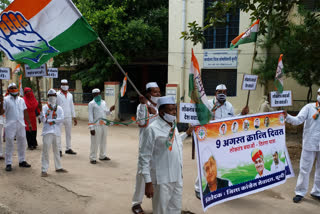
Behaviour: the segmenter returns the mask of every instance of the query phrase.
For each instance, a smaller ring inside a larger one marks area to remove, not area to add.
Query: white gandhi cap
[[[14,83],[10,83],[8,86],[8,88],[13,87],[11,86],[16,86],[16,84]]]
[[[176,104],[175,98],[172,96],[164,96],[159,98],[157,103],[157,107],[160,107],[161,105],[170,104]]]
[[[56,91],[54,89],[50,89],[48,92],[48,95],[56,95]]]
[[[63,79],[62,78],[61,83],[67,83],[69,82],[65,79]]]
[[[223,84],[221,84],[217,86],[216,89],[217,90],[227,90],[226,86]]]
[[[150,82],[146,84],[146,90],[149,88],[159,87],[157,83],[155,82]]]
[[[92,93],[100,93],[100,89],[96,88],[92,90]]]
[[[320,92],[320,88],[319,87],[318,92]]]

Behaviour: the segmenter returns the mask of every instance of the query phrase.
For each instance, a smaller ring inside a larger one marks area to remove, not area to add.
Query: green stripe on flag
[[[279,93],[282,93],[283,91],[283,86],[281,82],[277,79],[276,79],[274,83],[276,88]]]
[[[240,39],[234,46],[231,42],[230,47],[231,50],[235,48],[241,44],[252,43],[252,42],[256,42],[257,38],[257,32],[251,32],[250,36],[245,38]]]

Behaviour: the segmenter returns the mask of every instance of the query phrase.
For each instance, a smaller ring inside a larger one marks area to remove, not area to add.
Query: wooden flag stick
[[[256,53],[256,41],[254,45],[254,50],[253,54],[251,67],[250,74],[254,73],[253,72],[253,67],[255,59],[257,54]],[[250,90],[248,90],[248,92],[246,106],[248,106],[249,102],[250,94]]]
[[[37,88],[38,94],[38,102],[41,103],[41,99],[40,88],[39,81],[39,77],[36,77]]]

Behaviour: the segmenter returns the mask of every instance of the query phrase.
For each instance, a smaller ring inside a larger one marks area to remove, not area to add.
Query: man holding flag
[[[115,106],[111,106],[109,110],[108,106],[107,106],[105,101],[101,99],[101,95],[100,90],[97,88],[92,90],[93,98],[93,100],[88,104],[89,116],[89,125],[91,137],[90,157],[89,157],[91,165],[92,164],[96,164],[96,163],[98,148],[99,146],[99,160],[106,161],[110,160],[110,158],[106,156],[106,142],[107,132],[105,124],[99,119],[105,119],[107,114],[108,116],[115,108]]]

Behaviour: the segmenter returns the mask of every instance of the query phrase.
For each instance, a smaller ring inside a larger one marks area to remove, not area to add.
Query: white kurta
[[[141,172],[146,183],[152,182],[154,189],[154,196],[152,201],[153,205],[153,213],[158,214],[177,213],[181,214],[182,186],[183,148],[182,142],[187,136],[186,132],[180,136],[176,127],[175,132],[175,136],[171,151],[167,148],[166,143],[171,128],[168,123],[164,121],[161,117],[159,117],[150,125],[149,125],[143,133],[143,139],[140,153],[139,154],[139,164],[141,167]]]
[[[264,168],[263,173],[260,177],[260,174],[258,173],[255,178],[255,179],[263,177],[267,175],[271,174],[271,172],[269,170],[265,169]]]
[[[261,105],[259,108],[258,112],[270,112],[275,111],[275,109],[271,107],[268,101],[266,99]]]
[[[279,163],[276,165],[274,161],[273,162],[271,166],[271,172],[273,173],[278,172],[284,170],[285,170],[285,164],[280,160],[279,159]]]
[[[45,116],[49,109],[48,105],[44,105],[46,106],[43,106],[42,111],[40,114],[40,119],[43,123],[42,135],[43,137],[42,158],[42,166],[41,171],[43,172],[47,172],[49,167],[49,155],[50,145],[52,145],[53,152],[54,156],[55,169],[61,169],[60,156],[58,147],[57,142],[57,136],[61,135],[60,125],[63,121],[64,117],[64,113],[61,107],[59,105],[57,108],[56,115],[57,115],[55,119],[51,118],[53,113],[51,110],[47,118]],[[50,122],[54,122],[55,124],[50,125]]]
[[[4,115],[0,115],[0,157],[3,157],[3,151],[2,138],[3,134],[2,134],[3,132],[2,131],[4,126],[4,122],[5,118],[4,120]]]
[[[300,161],[300,170],[295,191],[296,195],[305,196],[308,191],[309,179],[310,173],[312,169],[313,163],[317,157],[315,168],[315,172],[314,185],[310,193],[320,197],[320,134],[320,118],[314,120],[312,116],[317,112],[315,103],[311,103],[304,106],[296,117],[292,116],[288,114],[285,121],[293,125],[298,125],[304,122],[303,141],[302,151]]]
[[[22,98],[17,96],[15,99],[12,95],[8,95],[8,96],[4,98],[4,102],[3,107],[5,111],[6,123],[5,127],[6,149],[5,161],[6,165],[12,164],[12,155],[14,147],[14,137],[16,137],[17,143],[17,147],[19,159],[19,163],[25,161],[26,141],[26,137],[24,117],[24,110],[27,109],[25,102]]]
[[[137,108],[136,116],[136,120],[138,120],[138,123],[140,127],[139,136],[139,152],[140,154],[142,140],[143,134],[142,134],[146,127],[152,123],[158,116],[156,116],[158,113],[158,109],[154,106],[148,101],[148,104],[139,104]],[[139,160],[138,162],[135,188],[132,200],[132,206],[134,206],[138,204],[141,204],[144,196],[145,190],[145,184],[143,176],[141,173],[141,166],[139,166]],[[150,120],[140,120],[145,118],[148,116],[148,112],[147,105],[151,106],[152,107],[156,110],[156,115],[150,114],[149,113]]]
[[[66,142],[66,150],[72,149],[71,148],[71,136],[72,122],[72,118],[74,118],[76,117],[74,108],[73,97],[71,93],[69,92],[68,91],[67,96],[63,93],[60,90],[57,94],[57,104],[63,109],[64,113],[64,120],[61,124],[61,129],[63,125],[65,126]],[[60,151],[62,150],[61,141],[61,136],[59,136],[57,140],[58,140],[58,146]]]
[[[99,123],[99,119],[104,118],[106,118],[106,116],[111,114],[110,110],[109,109],[104,100],[101,100],[101,102],[100,106],[93,100],[88,104],[89,118],[89,124],[97,122],[97,124],[93,125],[89,125],[90,130],[95,130],[95,135],[91,135],[90,159],[91,160],[96,160],[97,156],[98,148],[98,146],[100,151],[99,158],[102,159],[106,157],[106,139],[107,133],[106,126],[104,125],[100,125]]]

